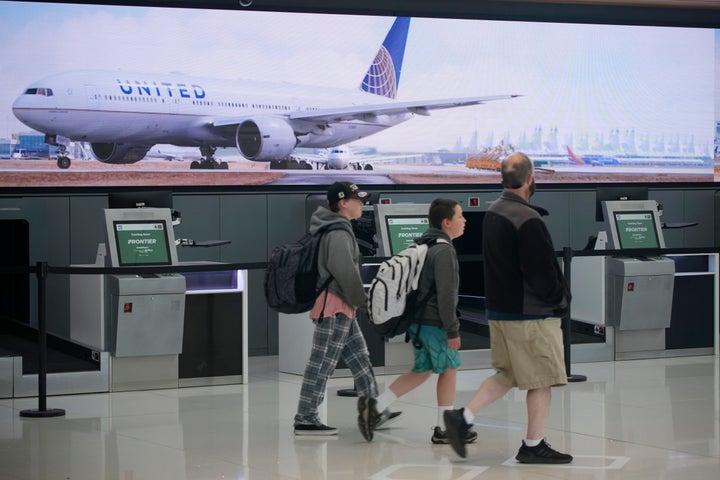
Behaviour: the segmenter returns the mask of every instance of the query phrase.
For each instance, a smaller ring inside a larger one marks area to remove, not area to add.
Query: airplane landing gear
[[[291,157],[280,160],[274,160],[270,161],[270,170],[312,170],[312,164],[304,160],[298,160],[294,158]]]
[[[59,156],[57,159],[57,166],[61,169],[67,169],[69,168],[71,164],[71,160],[69,157],[65,156]]]
[[[200,161],[192,161],[190,165],[190,169],[204,169],[209,170],[216,169],[225,170],[229,169],[228,163],[223,161],[219,162],[214,159],[204,159]]]
[[[57,166],[61,169],[68,169],[71,164],[71,160],[67,153],[67,146],[60,144],[58,147],[58,151]]]
[[[199,161],[192,161],[190,165],[190,169],[208,169],[206,170],[216,169],[227,170],[229,167],[227,162],[219,162],[213,157],[216,150],[216,147],[206,145],[200,146],[200,152],[203,158]]]
[[[288,161],[286,160],[274,160],[270,161],[270,169],[273,170],[280,169],[285,170],[283,169],[288,169]]]

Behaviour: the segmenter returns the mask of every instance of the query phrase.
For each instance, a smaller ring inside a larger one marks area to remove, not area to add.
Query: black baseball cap
[[[356,184],[348,182],[336,182],[330,186],[327,193],[327,199],[330,204],[336,203],[342,199],[348,199],[352,198],[360,200],[364,202],[368,201],[371,197],[370,193],[365,191],[361,191],[359,187]]]

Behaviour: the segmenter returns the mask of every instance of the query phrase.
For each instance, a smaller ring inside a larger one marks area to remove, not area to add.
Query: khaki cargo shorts
[[[560,318],[550,317],[544,319],[530,320],[489,320],[492,362],[493,368],[497,371],[495,378],[503,385],[526,390],[567,384],[567,376],[564,363],[564,353]]]

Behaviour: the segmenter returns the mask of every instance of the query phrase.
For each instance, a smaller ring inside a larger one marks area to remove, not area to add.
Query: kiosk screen
[[[429,227],[429,221],[426,215],[389,215],[385,217],[386,221],[387,233],[391,248],[390,255],[395,255],[405,248],[411,245],[415,239],[421,236]]]
[[[171,260],[166,222],[162,220],[135,220],[131,221],[113,221],[113,228],[120,266],[136,266],[171,265]]]
[[[645,249],[660,248],[653,211],[615,211],[614,216],[620,247],[622,249],[645,248]]]

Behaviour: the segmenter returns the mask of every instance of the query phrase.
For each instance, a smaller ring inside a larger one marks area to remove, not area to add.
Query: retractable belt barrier
[[[63,409],[47,409],[47,389],[46,385],[47,367],[46,297],[46,282],[49,274],[93,275],[104,274],[154,274],[264,269],[268,266],[266,262],[189,265],[141,267],[53,267],[44,262],[38,262],[33,266],[0,266],[0,274],[15,274],[19,273],[36,274],[38,282],[38,335],[39,357],[38,392],[38,408],[20,411],[21,417],[36,417],[40,418],[62,416],[66,413]],[[573,250],[569,247],[564,247],[563,250],[555,253],[556,257],[562,257],[565,277],[569,286],[571,282],[573,257],[608,256],[641,257],[646,256],[664,256],[682,254],[709,254],[720,253],[720,247],[702,248],[678,248],[615,250]],[[579,382],[586,381],[586,376],[571,373],[571,301],[567,314],[562,320],[564,351],[567,377],[569,382]]]

